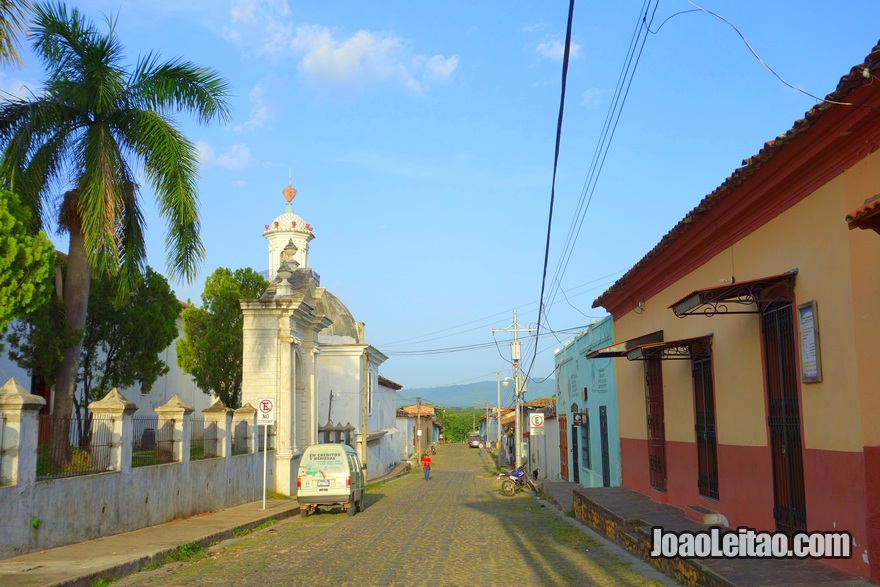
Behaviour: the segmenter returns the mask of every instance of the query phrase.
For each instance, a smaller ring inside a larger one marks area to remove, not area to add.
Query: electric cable
[[[571,36],[574,6],[574,0],[570,0],[563,60],[559,110],[557,122],[554,160],[551,187],[551,191],[543,267],[536,334],[540,334],[541,319],[544,302],[544,297],[549,256],[552,221],[555,198],[555,188],[560,148],[568,68],[570,58]],[[534,354],[525,377],[527,377],[536,358],[536,354]],[[537,344],[534,350],[537,351]]]

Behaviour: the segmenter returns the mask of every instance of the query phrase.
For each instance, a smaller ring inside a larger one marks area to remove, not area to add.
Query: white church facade
[[[368,479],[380,476],[400,461],[400,433],[395,427],[394,394],[399,386],[383,378],[380,385],[379,367],[388,357],[366,342],[365,325],[356,321],[342,302],[320,285],[320,278],[308,265],[309,244],[314,238],[312,227],[293,212],[291,203],[297,191],[289,185],[283,191],[287,204],[284,212],[264,228],[263,236],[268,240],[270,286],[259,299],[241,301],[244,323],[244,339],[242,403],[257,406],[260,399],[273,399],[275,403],[275,450],[276,492],[295,496],[298,466],[303,450],[312,443],[346,440],[357,450],[366,466]]]

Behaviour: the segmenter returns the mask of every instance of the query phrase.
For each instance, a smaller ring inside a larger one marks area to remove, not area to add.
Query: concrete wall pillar
[[[117,388],[113,388],[103,399],[90,403],[88,408],[96,418],[92,419],[93,439],[107,438],[109,442],[107,446],[96,446],[94,450],[98,452],[97,456],[93,450],[93,459],[106,460],[106,470],[127,471],[131,469],[133,444],[133,429],[132,416],[138,409],[136,404],[128,400],[119,392]]]
[[[256,454],[258,445],[257,442],[257,411],[250,403],[246,403],[240,408],[235,410],[233,413],[237,428],[242,422],[246,424],[247,430],[247,452],[251,454]]]
[[[232,455],[232,441],[231,437],[233,410],[225,406],[222,401],[217,400],[213,405],[203,410],[205,422],[216,427],[216,439],[213,445],[209,447],[207,441],[205,445],[205,452],[206,456],[215,457],[228,457]]]
[[[9,379],[0,389],[0,485],[17,485],[30,486],[34,484],[36,479],[38,435],[38,411],[47,402],[41,397],[30,394],[14,379]]]
[[[168,426],[169,422],[173,422],[172,443],[172,462],[188,462],[190,458],[191,436],[191,424],[190,417],[195,408],[185,405],[176,394],[165,404],[154,409],[161,420],[165,420],[166,424],[160,427]],[[157,442],[160,437],[157,430]]]

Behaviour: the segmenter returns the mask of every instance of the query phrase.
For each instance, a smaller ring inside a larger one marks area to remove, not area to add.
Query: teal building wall
[[[618,413],[614,358],[586,359],[584,355],[593,350],[613,344],[613,319],[609,316],[593,324],[585,331],[578,334],[555,354],[557,416],[566,416],[565,430],[560,426],[559,435],[565,434],[567,439],[567,454],[559,457],[568,459],[568,480],[586,487],[619,486],[621,482],[620,447],[618,432]],[[576,418],[580,420],[581,426],[575,426]]]

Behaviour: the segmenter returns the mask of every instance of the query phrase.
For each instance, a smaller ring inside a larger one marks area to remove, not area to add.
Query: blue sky
[[[365,327],[369,342],[390,356],[380,372],[408,389],[491,379],[510,374],[508,336],[491,330],[510,326],[516,308],[521,326],[535,326],[540,296],[568,3],[479,1],[400,2],[251,0],[121,1],[89,0],[74,4],[97,23],[110,13],[130,59],[153,50],[217,69],[232,86],[232,122],[203,128],[181,115],[180,127],[199,146],[202,162],[199,187],[206,260],[194,284],[171,283],[180,298],[198,303],[205,277],[218,267],[266,269],[268,263],[263,228],[284,210],[282,190],[290,180],[298,191],[293,210],[315,228],[309,263]],[[548,272],[562,291],[547,302],[546,333],[538,340],[531,378],[552,376],[554,352],[580,328],[605,314],[591,303],[659,241],[672,226],[768,140],[788,130],[816,101],[784,84],[769,69],[800,90],[823,97],[878,43],[880,4],[874,0],[835,3],[792,1],[696,2],[733,23],[766,65],[758,61],[731,25],[683,0],[660,1],[600,174],[586,191],[585,182],[644,3],[628,0],[576,3]],[[25,50],[25,69],[0,71],[0,89],[16,94],[39,87],[43,69]],[[149,265],[165,271],[164,226],[151,204],[146,206]],[[577,204],[588,191],[593,195],[581,224]],[[536,342],[524,335],[524,357],[531,358]],[[564,246],[570,231],[578,237],[570,249]],[[52,235],[60,250],[67,250],[66,240]]]

